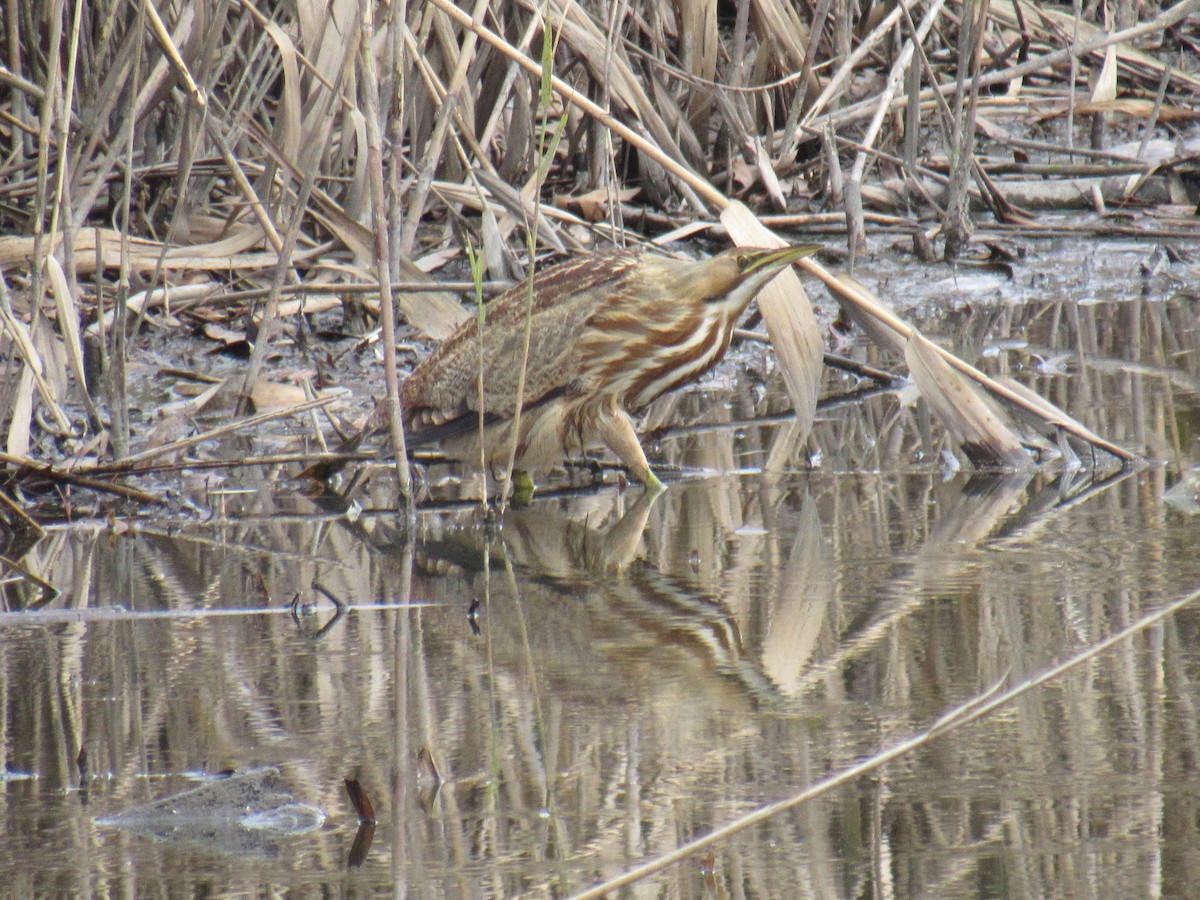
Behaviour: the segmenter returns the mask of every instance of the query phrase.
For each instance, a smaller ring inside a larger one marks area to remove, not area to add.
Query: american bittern
[[[773,249],[732,249],[705,261],[680,260],[629,248],[589,254],[539,272],[532,281],[532,325],[515,466],[521,470],[552,464],[598,445],[606,445],[648,490],[662,487],[646,460],[631,418],[658,397],[703,375],[726,354],[735,323],[756,294],[776,273],[819,248],[805,245]],[[445,454],[470,462],[479,460],[480,346],[477,320],[465,321],[401,386],[402,406],[413,446],[437,442]],[[512,437],[530,285],[522,282],[487,305],[483,339],[484,454],[488,466],[506,464]]]

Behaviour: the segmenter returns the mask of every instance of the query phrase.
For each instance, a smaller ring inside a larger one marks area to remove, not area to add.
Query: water
[[[990,368],[1019,376],[1110,439],[1145,451],[1152,461],[1128,471],[984,476],[945,468],[939,432],[889,394],[826,408],[806,449],[789,430],[780,384],[768,354],[751,349],[698,390],[668,401],[650,423],[677,426],[654,441],[651,456],[682,469],[652,505],[635,488],[589,487],[589,472],[550,480],[532,507],[484,527],[471,507],[449,503],[419,515],[414,531],[389,511],[391,486],[380,467],[352,512],[335,500],[306,497],[280,471],[262,468],[180,479],[201,514],[186,511],[74,522],[6,555],[62,593],[47,603],[35,583],[8,572],[0,621],[0,695],[6,775],[0,796],[0,868],[13,895],[312,893],[437,897],[571,894],[844,770],[928,728],[957,705],[1027,680],[1200,585],[1200,519],[1196,518],[1197,330],[1193,298],[1175,280],[1124,286],[1102,266],[1129,267],[1117,251],[1054,276],[1052,297],[1032,297],[1047,280],[1019,275],[995,297],[933,298],[922,310],[925,330],[975,345]],[[630,891],[639,896],[893,896],[982,897],[1187,896],[1196,880],[1200,602],[992,714],[661,872]],[[278,768],[277,792],[326,818],[313,828],[288,829],[269,817],[253,841],[202,827],[173,840],[124,826],[115,817],[194,787],[200,774]],[[362,835],[342,782],[357,776],[378,813],[373,835]],[[857,387],[847,376],[828,375],[827,397]],[[433,758],[440,784],[417,761],[423,749]]]

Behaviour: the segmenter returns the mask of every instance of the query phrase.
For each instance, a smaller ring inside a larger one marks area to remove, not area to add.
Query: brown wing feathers
[[[641,250],[616,250],[581,256],[535,275],[529,360],[525,389],[526,410],[568,390],[578,363],[576,337],[592,315],[640,261]],[[477,427],[479,365],[478,322],[473,318],[465,322],[407,378],[400,390],[405,418],[418,444],[446,438],[446,431]],[[528,284],[519,283],[488,305],[484,330],[484,410],[502,416],[513,415],[528,299]]]

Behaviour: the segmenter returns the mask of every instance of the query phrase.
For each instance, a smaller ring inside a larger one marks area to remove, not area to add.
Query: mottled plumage
[[[551,464],[604,444],[645,484],[656,485],[630,418],[662,394],[696,379],[719,361],[727,350],[733,327],[757,291],[781,269],[817,248],[801,246],[774,250],[731,250],[705,261],[680,260],[632,249],[587,254],[537,273],[533,279],[532,323],[517,462],[520,470]],[[445,453],[470,463],[479,459],[478,434],[480,345],[477,319],[466,321],[401,385],[401,399],[412,445],[438,442]],[[485,450],[489,466],[506,462],[511,437],[530,287],[521,282],[487,305],[483,339]]]

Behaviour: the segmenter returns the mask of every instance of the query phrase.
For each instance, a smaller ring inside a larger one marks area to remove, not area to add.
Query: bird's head
[[[696,302],[719,303],[743,309],[764,285],[780,272],[798,260],[819,250],[820,246],[805,244],[772,249],[750,248],[733,248],[707,260],[696,262],[680,274],[684,283],[680,293]]]

